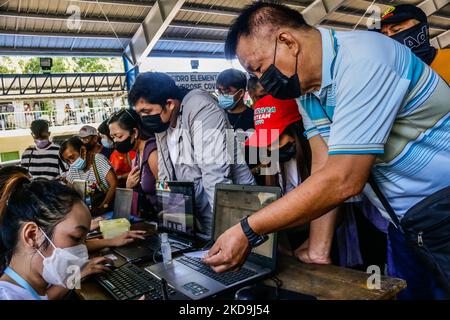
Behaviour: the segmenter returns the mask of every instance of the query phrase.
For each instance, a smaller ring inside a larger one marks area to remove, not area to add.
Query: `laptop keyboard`
[[[99,283],[117,300],[126,300],[137,299],[145,295],[146,300],[162,300],[161,285],[160,281],[147,272],[132,264],[126,264],[121,267],[101,275],[96,278]],[[169,286],[168,286],[167,290],[169,297],[177,293],[175,290]]]
[[[258,274],[254,271],[243,267],[240,271],[236,272],[231,271],[222,273],[217,273],[204,263],[202,261],[200,258],[194,258],[184,256],[176,260],[177,261],[198,272],[221,283],[222,284],[228,286],[241,281],[249,278]]]

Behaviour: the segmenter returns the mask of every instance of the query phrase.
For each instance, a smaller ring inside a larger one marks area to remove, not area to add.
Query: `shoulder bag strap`
[[[100,178],[98,170],[96,164],[95,156],[94,154],[93,165],[93,170],[97,181],[100,188],[102,192],[106,193],[108,190]]]

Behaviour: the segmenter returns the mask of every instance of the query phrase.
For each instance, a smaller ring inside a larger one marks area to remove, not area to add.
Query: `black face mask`
[[[125,154],[133,150],[134,145],[135,144],[131,142],[132,137],[130,136],[125,140],[121,142],[116,142],[114,145],[116,150],[120,153]]]
[[[411,28],[398,33],[390,37],[393,39],[410,48],[414,54],[427,64],[430,65],[433,61],[436,55],[437,51],[435,48],[430,45],[428,26],[426,23],[423,22]]]
[[[87,151],[92,151],[94,148],[95,144],[93,144],[89,143],[85,145]]]
[[[142,118],[142,122],[143,130],[147,133],[161,133],[167,131],[170,125],[170,123],[163,123],[160,114],[156,114],[158,115],[153,115],[143,116]]]
[[[292,159],[296,154],[296,147],[294,143],[292,142],[290,142],[288,143],[279,149],[279,162],[282,163],[286,162]]]
[[[284,100],[295,99],[301,96],[301,92],[300,81],[298,77],[297,71],[298,67],[298,59],[296,58],[295,74],[289,78],[282,73],[275,65],[276,60],[277,46],[278,40],[275,47],[274,61],[272,65],[266,70],[259,80],[265,91],[277,99]]]

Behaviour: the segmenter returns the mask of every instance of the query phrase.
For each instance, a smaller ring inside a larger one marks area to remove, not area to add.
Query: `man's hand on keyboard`
[[[238,223],[221,235],[213,246],[209,251],[207,256],[202,260],[207,264],[216,272],[224,272],[230,270],[239,270],[240,266],[244,263],[249,253],[249,244],[247,238],[243,232],[241,227]]]
[[[113,247],[118,247],[127,245],[133,242],[137,239],[145,240],[144,234],[145,236],[146,232],[146,231],[139,230],[135,230],[133,231],[129,231],[122,234],[114,238],[110,239],[110,246]]]

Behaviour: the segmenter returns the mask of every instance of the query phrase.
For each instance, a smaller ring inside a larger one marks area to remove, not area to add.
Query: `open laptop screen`
[[[277,200],[280,196],[278,188],[257,187],[247,186],[228,186],[222,185],[216,187],[215,208],[215,222],[214,237],[215,241],[224,231],[240,222],[241,219],[256,212],[262,208]],[[272,259],[273,257],[274,234],[269,234],[269,240],[260,246],[253,249],[253,253]]]
[[[115,198],[113,216],[112,215],[113,219],[122,218],[124,218],[129,219],[130,217],[132,206],[133,194],[133,190],[131,189],[118,188],[116,189]]]
[[[83,201],[86,201],[86,192],[87,182],[84,180],[79,180],[75,179],[73,182],[73,187],[80,195],[82,197]]]
[[[194,188],[192,183],[178,182],[165,182],[164,188],[157,188],[156,192],[157,198],[158,220],[158,228],[171,232],[187,235],[191,237],[195,237],[195,226],[194,222],[195,217],[194,212],[195,208],[194,199]]]

